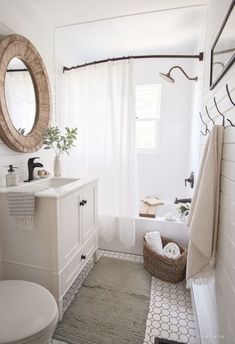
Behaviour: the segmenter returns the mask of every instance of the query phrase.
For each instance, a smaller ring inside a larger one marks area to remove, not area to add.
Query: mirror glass
[[[10,118],[14,126],[19,133],[23,135],[26,135],[30,133],[34,125],[36,114],[36,105],[35,92],[33,82],[29,71],[27,67],[20,58],[15,57],[10,60],[8,65],[6,74],[4,88],[5,86],[5,94],[6,102]]]

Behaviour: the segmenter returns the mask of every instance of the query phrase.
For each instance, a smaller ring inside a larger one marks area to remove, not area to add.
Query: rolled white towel
[[[176,259],[180,256],[180,250],[177,244],[171,242],[169,243],[164,247],[163,252],[164,255],[169,258]]]
[[[159,254],[163,255],[163,247],[160,233],[159,231],[155,231],[153,232],[149,232],[145,234],[145,237],[146,241],[151,248]]]

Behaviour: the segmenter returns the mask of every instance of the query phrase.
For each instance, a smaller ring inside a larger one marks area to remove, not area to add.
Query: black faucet
[[[34,179],[33,174],[35,166],[36,167],[43,167],[43,164],[42,164],[38,162],[34,162],[35,159],[39,159],[39,157],[35,157],[33,158],[29,158],[28,161],[28,180],[25,182],[29,182],[33,180]]]
[[[186,179],[185,180],[185,186],[187,186],[187,182],[189,182],[191,188],[195,187],[194,186],[194,172],[191,172],[190,177]]]

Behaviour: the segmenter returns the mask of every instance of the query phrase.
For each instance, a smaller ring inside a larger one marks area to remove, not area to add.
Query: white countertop
[[[28,182],[21,182],[17,186],[5,187],[0,187],[0,194],[4,194],[11,191],[18,192],[34,192],[36,197],[49,198],[58,198],[62,197],[79,189],[92,182],[97,181],[98,178],[83,178],[81,179],[77,178],[49,177],[47,178],[39,179]],[[68,182],[63,185],[59,185],[61,180],[62,181]],[[53,187],[49,185],[54,183],[56,185]]]

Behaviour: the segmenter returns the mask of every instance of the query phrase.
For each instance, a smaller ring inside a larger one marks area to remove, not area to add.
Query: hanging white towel
[[[207,142],[202,159],[197,183],[192,201],[188,222],[189,227],[190,225],[189,234],[190,239],[189,243],[186,274],[187,286],[189,287],[194,283],[204,283],[212,277],[214,269],[217,237],[218,225],[219,202],[220,184],[220,175],[223,137],[224,127],[215,125],[212,130]]]
[[[27,192],[17,192],[11,191],[13,192],[8,192],[8,198],[10,215],[12,227],[15,229],[34,229],[34,224],[35,202],[35,196],[33,193]]]

